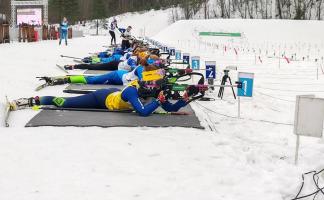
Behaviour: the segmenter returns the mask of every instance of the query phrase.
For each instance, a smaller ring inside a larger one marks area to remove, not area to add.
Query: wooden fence
[[[10,43],[9,28],[9,24],[0,24],[0,43]]]

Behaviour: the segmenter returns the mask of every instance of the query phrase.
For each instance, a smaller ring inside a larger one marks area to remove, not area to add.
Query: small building
[[[0,14],[0,23],[2,23],[6,21],[7,21],[6,15],[1,13]]]

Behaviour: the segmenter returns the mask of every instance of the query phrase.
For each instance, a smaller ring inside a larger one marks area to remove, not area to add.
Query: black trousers
[[[122,40],[122,42],[121,46],[123,50],[127,49],[131,47],[129,40]]]
[[[120,61],[112,61],[114,62],[105,63],[89,64],[78,64],[74,66],[74,69],[81,69],[98,70],[104,70],[111,71],[118,70],[118,65]]]
[[[113,40],[115,45],[116,43],[116,39],[115,32],[113,31],[109,31],[109,32],[111,36],[111,44],[113,44]]]

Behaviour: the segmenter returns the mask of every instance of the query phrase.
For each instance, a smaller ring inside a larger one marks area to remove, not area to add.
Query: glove
[[[164,94],[163,95],[163,91],[160,91],[160,92],[157,98],[160,103],[165,103],[166,102],[166,98]]]
[[[187,92],[188,91],[185,91],[182,97],[185,102],[187,102],[191,99],[189,99],[189,96]]]
[[[189,97],[195,95],[199,93],[199,88],[193,85],[192,85],[188,86],[188,87],[186,91],[186,92]]]
[[[193,70],[189,68],[186,68],[185,71],[186,74],[194,72],[193,71]]]

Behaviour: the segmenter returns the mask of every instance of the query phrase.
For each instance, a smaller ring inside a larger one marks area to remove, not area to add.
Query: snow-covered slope
[[[279,45],[285,46],[278,34],[272,38],[269,30],[280,33],[289,39],[290,30],[284,29],[280,22],[271,23],[271,29],[261,25],[266,22],[254,21],[197,21],[179,22],[165,29],[165,11],[151,12],[141,15],[120,17],[120,24],[132,24],[135,32],[143,28],[142,22],[154,18],[156,22],[145,28],[152,31],[149,35],[162,30],[155,38],[184,51],[201,56],[202,60],[216,60],[218,69],[217,84],[222,76],[221,70],[228,65],[236,65],[240,71],[255,72],[255,88],[253,98],[241,99],[241,119],[237,118],[237,102],[227,87],[223,100],[218,99],[214,102],[196,102],[192,104],[206,130],[174,128],[75,128],[71,127],[61,128],[50,127],[32,128],[23,128],[24,124],[38,111],[26,110],[14,112],[10,119],[12,127],[8,128],[0,127],[0,199],[20,200],[41,199],[79,200],[94,199],[138,199],[145,200],[158,199],[162,200],[173,199],[236,200],[259,199],[268,200],[293,198],[300,185],[300,175],[306,171],[323,168],[324,139],[303,138],[300,151],[300,165],[294,166],[295,137],[292,126],[296,94],[313,93],[323,97],[324,75],[321,71],[320,62],[316,63],[312,60],[294,61],[289,64],[282,59],[279,69],[278,58],[269,58],[262,48],[262,64],[251,49],[266,47],[260,43],[261,39],[274,41],[269,44],[269,55]],[[73,63],[68,59],[63,59],[58,56],[64,54],[78,57],[87,56],[92,52],[103,50],[102,45],[108,45],[109,36],[88,36],[69,40],[69,46],[58,46],[58,41],[45,41],[37,43],[0,44],[0,99],[2,112],[5,94],[11,98],[26,97],[37,95],[68,95],[62,93],[63,86],[49,87],[37,93],[33,91],[38,83],[36,76],[45,75],[59,75],[63,73],[55,67],[55,63]],[[243,31],[248,39],[243,41],[231,41],[227,38],[209,38],[207,42],[197,36],[197,29],[209,31]],[[319,43],[316,51],[300,50],[301,54],[319,57],[323,55],[323,46]],[[305,43],[319,41],[315,33],[308,38],[301,36]],[[315,190],[307,180],[304,195]],[[299,30],[304,22],[294,22],[294,32]],[[292,42],[298,44],[293,50],[304,47],[296,37]],[[233,51],[233,47],[241,47],[237,56]],[[315,32],[322,31],[311,26],[306,28]],[[230,75],[235,81],[237,72],[231,71]],[[208,95],[216,98],[218,90]],[[316,75],[317,65],[320,71],[318,81]]]
[[[282,44],[289,43],[303,42],[320,43],[324,42],[323,34],[324,34],[324,21],[308,21],[304,20],[300,21],[296,20],[263,20],[241,19],[212,19],[208,20],[180,20],[165,29],[154,37],[159,40],[175,41],[192,39],[193,33],[198,34],[200,32],[227,32],[242,33],[247,40],[253,43],[257,42],[261,43],[265,42],[282,43]]]
[[[109,35],[108,30],[104,29],[103,23],[110,23],[114,17],[117,21],[120,28],[127,28],[128,26],[132,26],[132,34],[137,35],[135,36],[140,37],[148,36],[150,37],[155,35],[169,25],[170,25],[170,13],[172,9],[167,9],[165,10],[151,10],[146,12],[136,13],[138,12],[132,13],[133,12],[126,13],[109,18],[105,20],[105,22],[100,21],[99,31],[98,31],[100,35]],[[76,26],[77,29],[83,30],[85,34],[89,35],[90,34],[96,34],[96,21],[88,22],[85,27],[81,26]],[[116,30],[117,36],[121,35]]]
[[[118,23],[120,27],[126,27],[130,24],[133,28],[132,32],[136,35],[141,36],[145,35],[150,37],[155,35],[162,30],[167,27],[170,23],[170,15],[171,9],[167,9],[165,10],[156,10],[158,11],[152,10],[147,12],[139,13],[128,13],[121,15],[116,16],[116,17],[119,22],[120,23]]]

